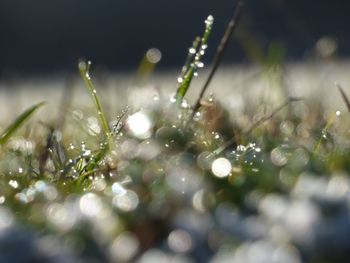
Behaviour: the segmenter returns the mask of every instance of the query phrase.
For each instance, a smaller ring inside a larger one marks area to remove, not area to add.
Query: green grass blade
[[[112,134],[111,132],[99,98],[97,95],[97,92],[91,80],[89,72],[91,64],[91,61],[86,62],[82,60],[79,64],[79,70],[82,77],[85,83],[87,89],[91,95],[97,110],[99,118],[105,137],[104,147],[98,152],[96,159],[88,164],[86,173],[93,173],[94,169],[98,164],[104,157],[110,148],[112,144]],[[84,174],[79,180],[84,180],[81,178],[85,178]]]
[[[187,92],[193,78],[197,73],[197,69],[203,67],[203,63],[200,61],[205,54],[207,47],[208,38],[209,38],[214,20],[213,16],[210,15],[205,21],[205,30],[203,36],[200,40],[200,45],[198,49],[197,48],[199,41],[197,38],[193,43],[193,45],[189,53],[195,53],[193,54],[189,54],[182,71],[180,78],[178,78],[178,88],[176,94],[176,100],[178,104],[182,104],[181,103],[184,97]]]
[[[91,80],[91,78],[89,72],[91,62],[88,62],[83,61],[79,62],[79,69],[81,76],[83,79],[86,87],[91,95],[97,110],[102,127],[103,131],[107,138],[109,138],[111,133],[102,106],[100,101],[97,95],[97,92]]]
[[[201,41],[201,39],[198,35],[193,42],[191,47],[189,49],[187,57],[185,61],[185,63],[182,69],[180,78],[184,78],[189,69],[192,62],[197,51],[199,45]]]
[[[42,102],[32,106],[26,110],[19,116],[17,117],[13,123],[9,126],[7,128],[0,136],[0,145],[5,145],[7,142],[16,131],[31,117],[34,112],[44,104],[44,102]]]
[[[195,68],[191,67],[187,73],[184,77],[183,81],[181,84],[178,88],[176,95],[176,101],[180,104],[185,95],[189,87],[194,75],[194,72]]]

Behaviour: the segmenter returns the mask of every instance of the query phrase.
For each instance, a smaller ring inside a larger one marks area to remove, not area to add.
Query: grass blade
[[[91,80],[91,78],[89,72],[91,62],[80,61],[79,64],[79,69],[81,76],[83,79],[86,87],[91,95],[95,105],[98,112],[99,117],[104,133],[107,138],[110,138],[110,130],[100,101],[97,95],[97,92]]]
[[[198,68],[203,67],[203,63],[200,61],[205,54],[207,47],[208,38],[209,38],[214,20],[213,16],[209,15],[205,21],[206,27],[203,36],[200,40],[200,45],[198,51],[197,49],[198,43],[197,37],[193,44],[193,45],[189,52],[194,54],[189,54],[182,71],[181,75],[178,79],[178,88],[176,94],[176,100],[178,104],[182,104],[181,103],[184,97],[187,92],[193,78],[197,73]]]
[[[44,102],[42,102],[32,106],[26,110],[20,115],[16,118],[14,122],[9,126],[7,128],[0,136],[0,145],[5,145],[7,142],[16,131],[31,117],[34,112],[44,104]]]
[[[289,105],[290,103],[295,102],[302,100],[302,98],[292,97],[288,97],[284,103],[283,103],[272,111],[269,115],[262,118],[257,121],[250,126],[247,130],[242,133],[242,135],[246,135],[250,134],[253,130],[265,122],[271,119],[279,112]],[[224,145],[213,152],[216,156],[217,155],[219,154],[232,145],[236,143],[235,138],[231,138],[233,139],[228,140]]]
[[[218,68],[220,64],[225,51],[228,45],[230,39],[234,32],[241,17],[244,2],[243,0],[239,0],[237,3],[233,17],[229,23],[224,34],[218,47],[214,58],[213,65],[213,66],[205,83],[196,102],[193,110],[192,117],[193,119],[195,112],[199,109],[202,98]]]
[[[109,149],[112,144],[112,135],[105,115],[100,101],[97,95],[97,92],[91,80],[89,72],[91,64],[91,61],[86,62],[82,60],[79,64],[79,70],[82,78],[83,78],[86,87],[91,95],[97,110],[98,114],[102,127],[105,136],[105,140],[102,148],[98,153],[96,159],[92,161],[87,165],[86,170],[87,173],[93,173],[95,168],[98,164],[105,156]],[[81,179],[86,177],[85,176],[81,176],[79,180],[83,180]]]
[[[350,102],[348,97],[340,85],[336,84],[338,85],[336,85],[339,91],[346,106],[349,112],[350,112]]]

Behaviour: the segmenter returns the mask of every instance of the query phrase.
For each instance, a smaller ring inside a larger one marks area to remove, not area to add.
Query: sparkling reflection
[[[152,131],[151,131],[153,124],[150,118],[145,112],[140,111],[136,113],[128,117],[128,118],[126,122],[127,127],[130,131],[132,135],[140,139],[145,139],[149,138],[152,134]]]
[[[226,177],[231,173],[232,167],[232,166],[229,160],[221,157],[221,158],[216,159],[212,164],[211,169],[213,173],[216,177],[222,178]]]

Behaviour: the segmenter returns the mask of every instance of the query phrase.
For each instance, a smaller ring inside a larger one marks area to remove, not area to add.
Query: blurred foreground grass
[[[47,103],[2,146],[0,153],[0,262],[27,262],[28,258],[44,262],[307,262],[348,262],[350,241],[349,114],[334,83],[335,79],[346,87],[349,76],[340,74],[349,66],[344,62],[314,65],[291,65],[285,69],[289,96],[303,97],[303,100],[292,102],[278,112],[273,111],[286,100],[281,84],[266,74],[256,74],[256,69],[235,67],[222,69],[212,86],[213,95],[202,102],[202,106],[194,121],[187,123],[191,112],[190,104],[185,100],[179,108],[171,99],[172,91],[164,83],[175,83],[165,73],[144,83],[126,82],[127,76],[105,78],[94,83],[105,88],[98,89],[112,133],[110,148],[99,161],[96,157],[104,146],[104,131],[99,115],[82,87],[82,81],[77,78],[69,88],[77,86],[75,91],[70,93],[68,103],[64,90],[50,89],[37,91],[28,87],[5,95],[12,96],[11,103],[23,100],[23,105],[46,99]],[[249,133],[245,133],[254,123],[272,113],[276,113]],[[0,121],[7,123],[16,116],[9,116]],[[116,84],[132,88],[123,90]],[[11,106],[1,105],[9,112]],[[68,104],[61,106],[59,100]]]

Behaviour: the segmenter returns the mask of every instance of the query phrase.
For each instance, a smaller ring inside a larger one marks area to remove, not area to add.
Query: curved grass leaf
[[[104,146],[98,152],[95,160],[89,163],[86,168],[86,173],[90,173],[93,172],[98,163],[103,159],[110,148],[112,141],[111,132],[99,98],[97,95],[97,92],[91,80],[90,74],[90,70],[91,62],[80,61],[78,67],[79,65],[79,70],[82,77],[85,83],[87,89],[91,95],[95,105],[105,137],[103,142]],[[79,180],[84,180],[85,176],[81,176]]]
[[[7,142],[16,131],[29,119],[34,112],[44,104],[44,102],[42,102],[32,106],[26,110],[19,116],[17,117],[13,123],[9,126],[7,128],[0,136],[0,145],[5,145]]]
[[[337,86],[339,91],[346,106],[349,112],[350,112],[350,101],[348,97],[343,89],[340,85],[335,85]]]
[[[103,130],[107,138],[111,137],[110,136],[110,130],[100,101],[97,95],[96,89],[95,88],[91,80],[91,79],[89,71],[91,63],[91,62],[80,61],[79,64],[79,69],[81,76],[83,79],[85,83],[85,85],[91,95],[97,110]]]

